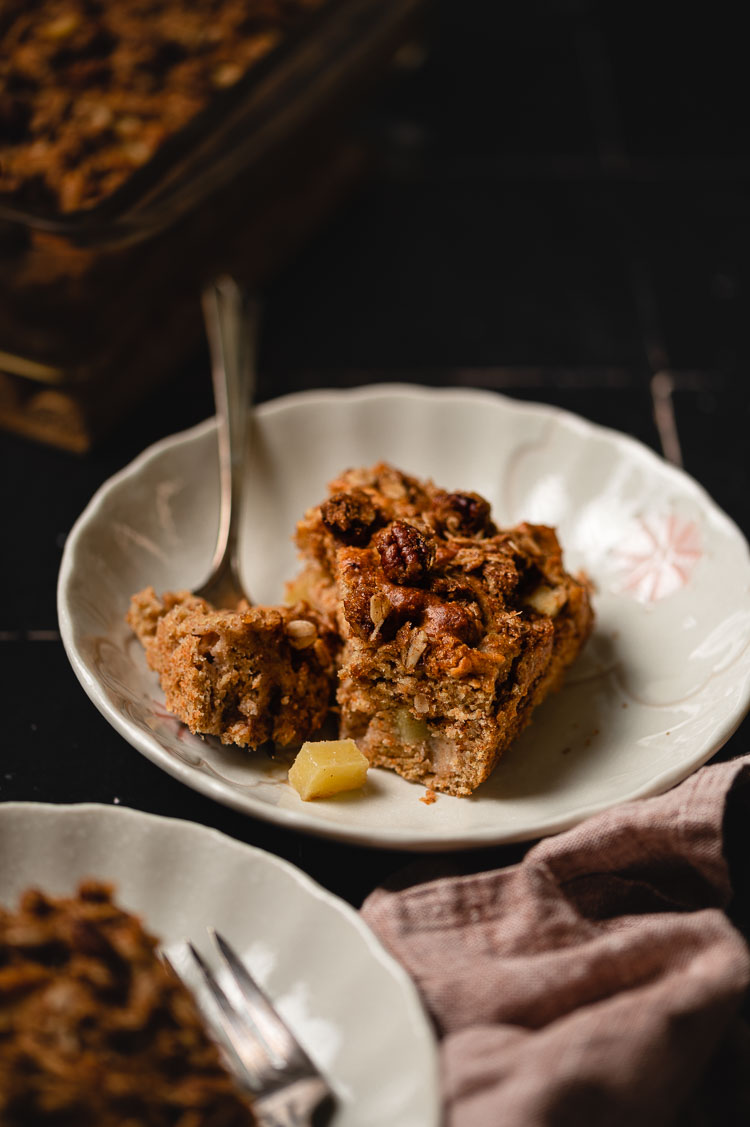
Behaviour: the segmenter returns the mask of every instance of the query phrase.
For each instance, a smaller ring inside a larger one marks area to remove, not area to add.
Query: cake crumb
[[[426,805],[431,805],[436,802],[437,798],[435,791],[430,788],[427,788],[424,795],[420,797],[419,801]]]

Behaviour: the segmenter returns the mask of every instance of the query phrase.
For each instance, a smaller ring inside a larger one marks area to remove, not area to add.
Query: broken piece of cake
[[[587,582],[566,572],[554,528],[526,523],[502,531],[493,524],[488,501],[473,492],[447,492],[382,462],[371,469],[352,469],[330,484],[329,497],[298,524],[296,540],[306,566],[287,589],[291,601],[304,600],[343,641],[337,659],[340,738],[353,738],[372,764],[393,769],[406,778],[457,796],[470,795],[491,773],[501,755],[529,721],[535,707],[559,685],[592,629],[593,615]]]
[[[255,748],[270,740],[282,747],[301,743],[324,722],[330,706],[335,673],[334,657],[337,641],[318,614],[308,606],[254,607],[244,604],[236,610],[219,610],[187,591],[166,593],[160,599],[150,586],[132,597],[127,620],[143,645],[149,665],[159,674],[167,708],[195,733],[216,735],[223,743]]]

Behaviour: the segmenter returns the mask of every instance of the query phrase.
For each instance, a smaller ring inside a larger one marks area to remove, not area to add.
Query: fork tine
[[[226,939],[213,929],[208,929],[238,989],[242,1004],[242,1010],[263,1038],[269,1054],[275,1057],[279,1068],[288,1067],[292,1058],[295,1065],[314,1068],[308,1055]]]
[[[187,946],[217,1006],[217,1014],[223,1031],[230,1045],[248,1076],[251,1088],[259,1092],[266,1084],[269,1072],[276,1066],[276,1062],[271,1060],[260,1037],[250,1036],[248,1030],[215,977],[211,969],[190,941]]]

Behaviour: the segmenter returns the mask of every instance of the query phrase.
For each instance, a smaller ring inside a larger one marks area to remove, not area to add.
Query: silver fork
[[[217,1029],[229,1045],[241,1069],[240,1081],[253,1094],[253,1107],[263,1127],[321,1127],[329,1122],[334,1106],[333,1093],[323,1077],[235,952],[221,935],[209,929],[222,960],[230,975],[232,999],[219,983],[212,969],[192,943],[187,942],[187,949],[199,969],[214,1003],[209,1011],[200,998],[195,998],[209,1025]],[[179,977],[174,964],[164,955],[165,960]]]

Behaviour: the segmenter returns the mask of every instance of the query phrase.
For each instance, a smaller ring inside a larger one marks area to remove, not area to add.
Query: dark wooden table
[[[750,155],[744,108],[742,41],[735,27],[689,26],[647,28],[620,6],[566,3],[515,5],[441,0],[428,34],[426,58],[385,91],[359,123],[380,157],[371,179],[266,290],[260,399],[308,387],[339,387],[393,380],[495,389],[511,396],[553,403],[633,435],[695,476],[746,533],[750,530],[749,407],[743,379],[748,359],[747,295],[750,290]],[[88,700],[69,667],[57,630],[55,584],[65,536],[95,489],[153,441],[196,422],[213,412],[206,359],[202,353],[91,454],[81,458],[1,435],[0,666],[2,693],[0,800],[116,803],[205,823],[276,852],[355,905],[378,883],[414,858],[410,855],[348,847],[290,832],[225,809],[162,773],[113,731]],[[461,865],[504,865],[523,854],[523,845],[461,856]],[[725,757],[747,751],[747,722],[720,753]],[[436,870],[457,859],[432,856]]]

